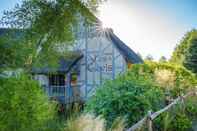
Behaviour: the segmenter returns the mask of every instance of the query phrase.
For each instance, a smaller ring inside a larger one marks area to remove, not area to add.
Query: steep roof
[[[113,43],[120,52],[125,58],[127,61],[135,64],[139,63],[143,63],[143,60],[129,47],[114,34],[112,29],[106,29],[106,35]]]
[[[79,61],[79,60],[83,58],[83,55],[79,53],[75,53],[74,57],[73,55],[72,58],[63,58],[61,57],[58,62],[58,66],[56,67],[51,66],[49,65],[50,66],[38,67],[33,67],[32,69],[32,73],[35,74],[43,74],[58,73],[68,73]]]
[[[143,61],[141,57],[139,56],[129,47],[122,41],[113,33],[113,29],[109,28],[105,28],[107,29],[103,29],[105,30],[105,34],[108,39],[109,37],[109,41],[110,39],[116,47],[125,58],[128,62],[135,63],[133,64],[143,63]],[[94,13],[89,10],[89,14],[93,14],[90,16],[94,17],[92,18],[95,19],[95,23],[96,23],[101,26],[102,26],[102,22],[99,18],[94,15]],[[84,5],[82,5],[82,6],[88,10],[88,8]]]

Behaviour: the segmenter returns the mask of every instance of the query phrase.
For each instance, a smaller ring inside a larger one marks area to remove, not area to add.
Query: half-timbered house
[[[62,103],[84,102],[94,93],[95,89],[101,85],[107,80],[112,80],[123,73],[134,64],[143,63],[142,59],[131,49],[115,35],[112,29],[103,29],[100,21],[94,25],[86,25],[83,18],[78,26],[78,30],[75,32],[76,38],[72,47],[70,50],[72,54],[70,58],[63,58],[59,59],[58,66],[54,68],[46,67],[39,68],[35,66],[32,70],[33,77],[38,81],[47,94],[51,99],[55,99]]]

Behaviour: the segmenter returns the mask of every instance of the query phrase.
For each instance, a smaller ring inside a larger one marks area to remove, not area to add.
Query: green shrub
[[[131,72],[133,72],[137,75],[135,76],[142,75],[145,77],[148,76],[152,77],[153,80],[155,84],[156,84],[160,87],[166,92],[170,93],[171,96],[176,97],[179,95],[184,93],[194,88],[197,84],[197,77],[192,73],[183,67],[175,64],[167,63],[163,63],[147,62],[146,64],[136,65],[134,65],[130,71]]]
[[[181,113],[177,113],[175,118],[173,122],[172,122],[170,127],[172,130],[185,131],[191,131],[192,126],[192,122],[186,115]]]
[[[164,113],[154,120],[155,130],[162,131],[191,131],[192,129],[192,121],[185,110],[184,105],[180,104],[177,105],[173,108],[169,110],[170,111]]]
[[[139,120],[146,115],[148,110],[156,111],[161,109],[166,106],[164,101],[166,100],[165,94],[172,97],[170,98],[175,98],[181,94],[185,93],[189,90],[193,89],[197,85],[197,81],[196,76],[189,71],[182,67],[175,65],[167,63],[158,63],[150,62],[145,64],[133,65],[132,67],[128,72],[114,80],[105,82],[102,86],[97,89],[94,95],[90,98],[85,107],[85,112],[93,112],[97,116],[101,115],[103,117],[107,120],[107,125],[110,126],[112,122],[118,117],[124,116],[126,120],[126,124],[130,126]],[[184,116],[177,117],[177,122],[186,121],[186,117],[188,114]],[[190,104],[191,107],[185,108],[191,113],[195,108]],[[190,125],[186,122],[185,125]],[[170,119],[173,116],[169,116]],[[187,119],[191,121],[191,119]]]
[[[185,110],[187,114],[188,117],[192,120],[197,120],[197,96],[192,96],[188,98],[185,100],[185,108],[186,106]]]
[[[21,76],[17,78],[1,78],[0,81],[0,130],[5,131],[31,131],[46,130],[47,126],[47,122],[53,118],[55,112],[54,111],[54,104],[49,103],[47,96],[44,95],[44,93],[41,88],[35,81],[31,80],[26,76]]]
[[[142,118],[149,111],[147,110],[152,110],[156,111],[156,110],[161,108],[164,104],[164,95],[162,91],[154,84],[149,76],[138,75],[134,72],[131,71],[113,81],[107,81],[102,87],[98,88],[95,94],[87,103],[86,107],[86,111],[92,112],[96,115],[100,115],[104,117],[107,121],[108,126],[110,126],[114,120],[118,117],[124,116],[128,125],[129,123],[129,125],[133,124]]]

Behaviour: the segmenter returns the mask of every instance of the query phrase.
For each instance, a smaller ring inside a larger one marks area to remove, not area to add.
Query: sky
[[[112,28],[117,36],[130,47],[136,52],[138,52],[144,57],[150,54],[157,60],[162,56],[170,57],[175,47],[179,42],[186,32],[193,28],[197,28],[197,0],[109,0],[101,5],[99,9],[100,11],[98,15],[99,19],[103,22],[104,27]],[[22,0],[0,0],[0,18],[2,15],[3,10],[13,8],[16,3]]]
[[[104,27],[111,27],[120,39],[122,40],[136,52],[138,52],[144,57],[150,54],[157,60],[162,56],[170,57],[177,43],[178,44],[185,33],[193,28],[197,28],[197,0],[107,0],[109,1],[100,7],[101,12],[100,13],[100,18],[104,23]]]

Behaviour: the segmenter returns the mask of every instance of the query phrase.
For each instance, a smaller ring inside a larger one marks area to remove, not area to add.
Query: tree
[[[73,29],[78,26],[78,23],[82,21],[78,18],[81,16],[85,18],[85,23],[89,24],[94,23],[96,19],[91,11],[95,11],[99,4],[104,0],[85,0],[87,1],[79,0],[23,0],[20,6],[18,3],[13,10],[3,12],[5,13],[1,20],[1,25],[22,30],[23,32],[24,38],[22,41],[31,48],[31,52],[29,52],[26,62],[30,65],[37,59],[38,55],[43,54],[50,54],[58,45],[67,43],[66,45],[70,45],[68,43],[73,43],[74,37],[74,33]],[[54,56],[53,58],[52,60],[54,60]],[[21,39],[18,40],[21,41]]]
[[[162,62],[167,62],[167,58],[164,56],[162,56],[159,60],[159,62],[164,63]]]
[[[188,50],[185,55],[185,60],[183,64],[184,64],[184,66],[193,72],[197,74],[197,37],[193,38],[191,38],[190,42],[191,44]]]
[[[149,61],[153,61],[154,60],[153,56],[149,54],[149,55],[146,56],[145,60]]]
[[[193,30],[187,33],[186,34],[184,38],[183,36],[183,40],[180,43],[175,49],[172,56],[170,61],[184,66],[188,69],[194,72],[195,74],[196,72],[197,63],[196,61],[196,57],[197,47],[196,49],[197,30],[195,29],[193,29]]]
[[[18,37],[15,36],[17,35],[21,35],[18,33],[22,33],[17,30],[13,29],[8,30],[6,29],[2,29],[5,33],[4,32],[1,36],[0,34],[0,59],[1,57],[0,66],[0,72],[1,70],[1,69],[10,68],[12,68],[23,67],[26,60],[28,57],[30,51],[31,53],[31,48],[29,48],[29,45],[28,45],[21,41],[23,40],[17,40],[22,38],[22,36]]]

